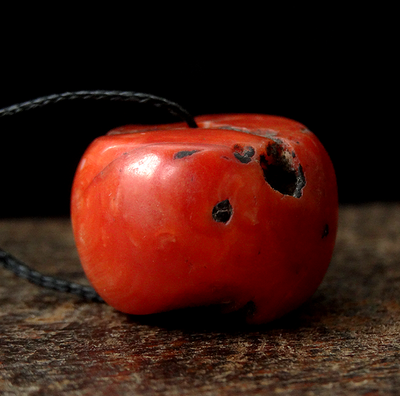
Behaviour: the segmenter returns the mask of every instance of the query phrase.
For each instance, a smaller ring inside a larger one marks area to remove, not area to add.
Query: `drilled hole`
[[[230,219],[232,215],[233,210],[229,200],[225,200],[216,204],[213,209],[212,212],[213,219],[217,222],[227,223]]]

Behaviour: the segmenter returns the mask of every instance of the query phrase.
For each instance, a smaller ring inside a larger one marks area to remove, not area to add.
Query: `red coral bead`
[[[243,114],[204,116],[196,118],[199,129],[190,129],[182,123],[156,126],[126,126],[115,129],[92,143],[81,160],[74,180],[71,209],[75,239],[84,270],[95,289],[106,302],[118,310],[131,314],[148,314],[191,306],[221,304],[229,311],[237,310],[251,302],[254,308],[247,316],[248,323],[264,323],[279,317],[300,305],[314,293],[327,270],[334,248],[338,218],[338,204],[336,178],[329,156],[315,135],[298,122],[275,116]]]

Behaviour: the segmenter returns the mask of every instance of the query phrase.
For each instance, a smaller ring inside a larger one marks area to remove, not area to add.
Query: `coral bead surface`
[[[75,239],[84,270],[93,287],[108,304],[125,313],[143,315],[192,306],[220,304],[226,312],[248,307],[247,322],[252,323],[265,323],[281,316],[300,305],[314,293],[327,270],[334,248],[338,217],[338,206],[336,178],[329,156],[315,135],[300,123],[280,117],[250,114],[198,116],[196,130],[181,123],[151,126],[129,125],[115,129],[91,143],[79,164],[72,191],[71,212]]]

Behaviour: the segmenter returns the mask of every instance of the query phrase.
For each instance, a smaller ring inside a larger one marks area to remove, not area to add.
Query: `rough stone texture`
[[[400,204],[371,204],[342,207],[337,245],[328,274],[312,299],[295,312],[272,324],[256,327],[247,327],[235,316],[221,316],[213,309],[197,309],[143,317],[128,316],[117,312],[105,304],[88,303],[73,296],[39,288],[0,268],[0,395],[133,395],[254,395],[265,394],[312,395],[399,395],[400,388]],[[79,282],[85,282],[74,245],[69,222],[64,219],[0,220],[0,246],[41,271]]]

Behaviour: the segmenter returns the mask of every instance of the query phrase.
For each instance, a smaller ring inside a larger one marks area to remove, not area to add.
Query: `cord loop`
[[[152,105],[157,108],[165,109],[171,114],[180,118],[187,123],[190,128],[196,128],[198,127],[193,117],[183,108],[179,105],[166,99],[148,94],[125,91],[107,91],[98,90],[94,91],[86,91],[68,92],[50,95],[31,100],[0,109],[0,118],[6,116],[14,115],[19,113],[63,101],[78,100],[104,100],[130,102]],[[62,292],[66,292],[78,295],[88,300],[99,302],[105,302],[92,287],[82,285],[69,281],[41,274],[7,252],[0,248],[0,265],[4,268],[12,272],[18,277],[23,278],[36,285],[46,288]]]

